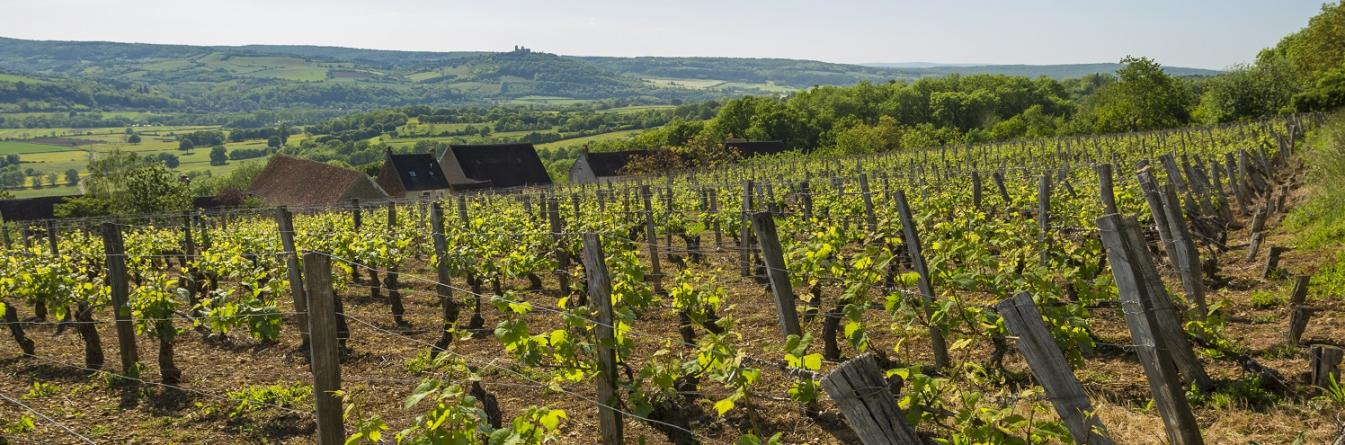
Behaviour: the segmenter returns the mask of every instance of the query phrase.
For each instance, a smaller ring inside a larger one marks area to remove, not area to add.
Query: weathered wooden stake
[[[840,409],[848,424],[864,445],[918,445],[923,443],[898,407],[895,399],[889,391],[884,369],[880,367],[876,358],[872,353],[867,353],[843,363],[822,379],[821,386]]]
[[[758,241],[766,267],[767,275],[775,301],[782,330],[785,336],[792,335],[803,336],[799,323],[792,286],[788,276],[773,217],[770,212],[758,212],[751,216],[752,227],[757,236]]]
[[[613,315],[610,277],[605,263],[603,250],[598,235],[586,232],[583,236],[583,259],[588,283],[589,303],[596,316],[594,330],[597,341],[597,356],[599,363],[599,371],[597,393],[601,437],[603,445],[619,445],[624,443],[622,414],[617,407],[622,405],[617,390],[618,369],[615,352],[615,319]]]
[[[917,282],[921,297],[921,302],[929,323],[929,332],[936,368],[944,368],[950,364],[946,343],[939,323],[932,319],[935,312],[933,305],[935,295],[927,265],[923,256],[921,243],[905,193],[901,190],[897,190],[894,195],[909,256],[918,276]]]
[[[302,273],[300,267],[298,253],[295,246],[292,214],[284,207],[279,207],[276,216],[279,228],[290,287],[294,306],[297,316],[298,327],[301,334],[301,343],[300,350],[307,350],[310,345],[309,324],[307,318],[307,306]]]
[[[341,399],[333,392],[341,390],[340,354],[337,336],[337,312],[330,274],[330,259],[325,253],[309,252],[304,257],[307,305],[309,309],[309,329],[311,337],[310,364],[314,379],[313,397],[316,403],[316,417],[319,445],[343,445],[345,438]]]
[[[107,275],[114,315],[123,375],[134,377],[138,375],[138,352],[132,320],[132,311],[129,304],[129,287],[125,257],[125,250],[120,229],[113,222],[106,222],[101,225],[106,258]]]
[[[1095,445],[1104,445],[1112,443],[1101,420],[1096,416],[1094,408],[1046,326],[1030,294],[1021,293],[1014,297],[1000,301],[996,306],[1010,332],[1017,337],[1017,348],[1024,356],[1037,380],[1043,387],[1061,419],[1066,425],[1078,444]]]

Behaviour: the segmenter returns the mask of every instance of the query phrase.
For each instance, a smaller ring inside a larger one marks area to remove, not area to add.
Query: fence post
[[[1201,278],[1199,254],[1194,245],[1182,214],[1182,206],[1173,184],[1169,183],[1163,186],[1160,197],[1166,213],[1175,252],[1178,261],[1175,265],[1181,279],[1186,297],[1195,303],[1202,318],[1207,311],[1204,285]]]
[[[445,349],[453,339],[451,332],[459,314],[459,307],[453,298],[450,284],[451,276],[445,258],[447,254],[447,243],[444,228],[443,212],[442,205],[436,201],[431,204],[430,210],[431,228],[436,260],[435,268],[437,281],[436,286],[436,293],[442,309],[443,327],[440,338],[435,342],[433,354]]]
[[[865,213],[867,228],[870,233],[877,232],[877,221],[870,192],[870,188],[866,174],[860,174],[859,179],[860,189],[865,209]]]
[[[561,245],[563,226],[563,222],[561,219],[558,200],[553,196],[544,202],[548,216],[549,228],[551,235],[551,239],[555,246],[555,250],[554,254],[556,258],[558,269],[555,273],[558,280],[559,291],[562,296],[567,292],[570,286],[569,279],[569,271],[570,267],[569,256],[566,251]]]
[[[307,308],[302,271],[300,267],[298,255],[295,245],[292,215],[284,206],[277,208],[276,216],[279,228],[291,292],[302,340],[300,350],[307,350],[310,345],[309,325],[307,318]]]
[[[595,312],[596,320],[594,329],[597,340],[597,357],[599,361],[599,371],[597,393],[599,404],[599,416],[601,437],[603,445],[620,445],[624,442],[622,414],[615,408],[621,404],[617,389],[617,367],[615,351],[614,322],[611,295],[611,284],[600,240],[595,233],[585,233],[583,237],[583,259],[588,283],[589,303]]]
[[[1051,180],[1050,175],[1045,173],[1040,176],[1038,191],[1039,248],[1041,248],[1041,263],[1046,266],[1049,262],[1050,244],[1050,240],[1049,236],[1050,228],[1050,212]]]
[[[757,234],[757,238],[767,270],[767,275],[775,301],[782,330],[786,337],[790,335],[803,335],[799,324],[792,286],[787,274],[787,270],[772,214],[768,211],[752,214],[752,230]]]
[[[1305,304],[1311,275],[1301,275],[1296,278],[1291,296],[1290,309],[1290,317],[1287,335],[1287,343],[1291,346],[1298,347],[1302,336],[1306,328],[1314,309]]]
[[[950,362],[945,341],[942,330],[932,317],[934,312],[933,303],[935,296],[927,265],[923,257],[921,243],[905,193],[901,190],[897,190],[894,195],[904,235],[905,241],[910,259],[918,275],[918,288],[921,294],[921,302],[929,322],[929,332],[936,368],[945,368]]]
[[[101,225],[106,258],[108,283],[111,291],[111,301],[113,306],[116,330],[123,375],[130,376],[138,376],[138,352],[132,320],[132,313],[129,303],[129,285],[127,279],[124,244],[120,230],[114,223],[106,222]]]
[[[1058,414],[1079,444],[1102,445],[1112,444],[1100,419],[1096,416],[1092,405],[1065,358],[1042,320],[1042,316],[1036,307],[1030,294],[1021,293],[1014,297],[1000,301],[996,306],[997,311],[1001,314],[1009,331],[1017,337],[1017,347],[1028,363],[1036,379],[1045,389]]]
[[[1262,277],[1268,279],[1270,278],[1280,271],[1278,264],[1280,258],[1283,253],[1288,250],[1286,247],[1280,246],[1271,246],[1263,270]]]
[[[888,391],[888,383],[884,377],[885,370],[880,367],[876,358],[872,353],[867,353],[843,363],[821,380],[821,386],[840,409],[848,424],[864,445],[918,445],[922,443],[915,431],[907,422],[905,416],[900,410],[893,395]]]
[[[743,196],[742,194],[741,234],[739,243],[741,276],[746,277],[753,275],[751,261],[752,239],[752,230],[751,225],[748,221],[753,208],[752,200],[753,180],[746,180],[744,183]]]
[[[1310,351],[1310,380],[1313,385],[1321,387],[1327,387],[1333,379],[1339,384],[1345,385],[1345,381],[1341,383],[1339,366],[1345,353],[1340,347],[1325,345],[1314,345]]]
[[[330,259],[325,253],[309,252],[304,257],[307,305],[309,309],[309,328],[311,336],[310,360],[314,381],[313,397],[316,403],[318,438],[318,445],[337,445],[345,443],[342,400],[333,393],[341,388],[340,364],[339,360],[340,354],[337,333],[336,305],[330,277]]]
[[[654,292],[658,295],[662,293],[661,283],[662,279],[662,275],[658,250],[658,242],[653,215],[650,188],[647,184],[640,189],[644,210],[646,233],[651,264],[651,275],[650,277],[653,281]]]
[[[1164,343],[1157,338],[1161,333],[1155,331],[1144,302],[1146,290],[1140,273],[1132,267],[1134,252],[1126,241],[1123,233],[1124,227],[1120,215],[1111,214],[1100,217],[1097,221],[1115,280],[1127,324],[1131,333],[1132,342],[1138,353],[1147,378],[1154,401],[1164,422],[1169,442],[1175,445],[1197,445],[1203,443],[1197,423],[1191,411],[1172,359],[1160,349],[1159,345]]]

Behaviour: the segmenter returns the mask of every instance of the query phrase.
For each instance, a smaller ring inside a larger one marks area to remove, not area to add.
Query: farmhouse
[[[788,151],[787,147],[782,142],[777,140],[767,141],[752,141],[737,139],[731,139],[724,142],[725,149],[734,150],[744,159],[762,155],[772,155],[782,153]]]
[[[376,200],[387,199],[388,195],[364,173],[309,160],[276,154],[250,184],[248,193],[261,198],[271,205],[304,206],[335,206],[356,198],[363,200]]]
[[[605,182],[624,175],[623,170],[633,157],[642,154],[648,153],[648,151],[640,150],[605,152],[590,152],[585,149],[572,166],[569,173],[569,182],[577,184]]]
[[[455,190],[479,188],[504,188],[551,184],[551,180],[532,144],[526,143],[514,143],[510,144],[453,145],[440,156],[439,163],[450,186]]]
[[[432,155],[423,153],[413,154],[393,154],[390,149],[386,153],[383,166],[378,175],[377,182],[388,195],[395,198],[400,198],[406,196],[408,192],[426,192],[440,190],[448,190],[450,186],[438,161]]]

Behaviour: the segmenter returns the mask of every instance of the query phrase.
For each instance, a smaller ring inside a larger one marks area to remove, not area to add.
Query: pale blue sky
[[[93,40],[195,44],[305,44],[411,50],[507,50],[517,43],[542,51],[575,55],[729,56],[803,58],[845,63],[926,61],[950,63],[1025,63],[1029,64],[1113,62],[1128,54],[1150,56],[1167,65],[1220,68],[1253,60],[1257,51],[1300,28],[1320,9],[1321,0],[1231,1],[1060,1],[1052,0],[932,2],[898,1],[726,0],[641,1],[451,0],[0,0],[0,36],[52,40]]]

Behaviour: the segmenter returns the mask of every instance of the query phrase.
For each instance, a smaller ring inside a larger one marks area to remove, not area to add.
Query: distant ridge
[[[528,105],[572,104],[601,100],[618,100],[628,103],[665,103],[708,100],[745,95],[775,95],[817,86],[906,81],[952,74],[997,74],[1064,79],[1116,71],[1121,65],[1114,63],[1055,65],[970,65],[915,62],[859,65],[795,59],[708,57],[599,57],[556,55],[521,47],[501,52],[462,51],[456,52],[408,51],[301,45],[208,46],[78,41],[39,41],[0,37],[0,92],[5,85],[29,84],[0,100],[0,111],[65,111],[246,112],[283,109],[332,114],[409,105],[515,104]],[[1213,75],[1218,71],[1168,66],[1168,72],[1183,76]]]
[[[1076,78],[1094,74],[1112,74],[1124,65],[1116,63],[1055,64],[1045,65],[1015,64],[1000,65],[990,64],[947,64],[924,62],[906,62],[904,63],[868,63],[861,66],[892,69],[904,71],[918,71],[935,75],[958,74],[996,74],[1026,76],[1030,77],[1045,76],[1059,79]],[[1163,66],[1166,73],[1177,76],[1211,76],[1221,73],[1221,71],[1200,68]]]

